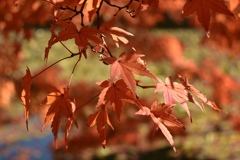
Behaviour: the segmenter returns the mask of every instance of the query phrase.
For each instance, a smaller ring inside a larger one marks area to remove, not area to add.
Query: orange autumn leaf
[[[189,110],[188,105],[186,102],[189,101],[189,96],[191,96],[185,89],[185,88],[183,85],[173,81],[171,77],[167,77],[165,80],[165,84],[161,79],[158,78],[158,82],[156,87],[155,92],[163,92],[164,102],[164,103],[169,104],[174,104],[175,102],[175,101],[180,104],[187,113],[191,121],[192,121],[191,115]]]
[[[111,21],[105,23],[100,27],[100,31],[105,34],[110,35],[113,40],[118,48],[119,46],[119,41],[120,41],[125,44],[128,44],[129,43],[128,39],[123,36],[127,36],[125,35],[130,36],[134,36],[133,34],[122,29],[118,27],[114,26],[114,21],[116,20],[112,19]]]
[[[133,95],[133,94],[127,86],[122,79],[121,79],[114,83],[109,86],[103,85],[107,83],[108,85],[108,81],[104,81],[98,84],[104,88],[99,96],[99,98],[98,103],[96,107],[98,107],[102,105],[106,105],[106,106],[110,105],[113,109],[115,113],[117,116],[118,121],[120,121],[121,114],[121,110],[123,105],[123,101],[126,101],[130,103],[134,104],[140,108],[142,107],[142,105],[138,99],[137,100],[136,95]]]
[[[68,93],[69,89],[65,87],[63,93],[59,91],[50,93],[42,102],[43,105],[50,105],[50,106],[46,115],[44,123],[42,127],[42,131],[43,131],[46,125],[51,121],[52,121],[51,128],[52,128],[52,132],[54,136],[54,138],[56,149],[57,147],[57,142],[56,142],[59,129],[60,125],[60,121],[63,116],[65,116],[67,119],[66,130],[65,135],[66,147],[67,149],[67,136],[69,132],[72,123],[73,121],[77,128],[78,126],[76,119],[75,121],[74,115],[73,115],[76,108],[74,102],[71,102],[68,96]]]
[[[157,104],[156,100],[151,106],[151,111],[155,116],[156,117],[160,118],[161,119],[161,123],[162,123],[167,126],[170,127],[179,127],[183,129],[185,129],[185,128],[181,122],[177,120],[177,119],[172,113],[173,107],[176,105],[172,104],[167,104],[161,103],[163,104]]]
[[[213,102],[209,100],[208,99],[205,95],[204,95],[196,88],[192,85],[188,83],[188,79],[186,78],[184,78],[180,76],[178,76],[178,77],[180,81],[184,86],[186,89],[187,90],[198,98],[201,102],[202,103],[206,104],[215,110],[220,112],[221,110],[221,109],[217,107],[217,105]],[[204,111],[204,107],[203,104],[199,104],[194,98],[193,101],[190,102],[192,102],[199,106],[200,107],[202,111]]]
[[[101,40],[97,37],[97,34],[99,34],[99,31],[95,28],[90,28],[86,26],[82,27],[79,31],[78,29],[74,23],[72,21],[68,22],[58,19],[56,23],[60,25],[60,26],[64,28],[58,32],[60,33],[56,34],[54,33],[55,24],[52,24],[51,29],[52,36],[51,37],[45,50],[45,60],[47,59],[49,50],[55,43],[68,40],[70,39],[74,39],[77,46],[82,50],[87,49],[87,47],[89,44],[89,42],[92,42],[98,45],[103,46],[100,44],[102,44]]]
[[[95,125],[97,126],[97,128],[103,148],[105,148],[106,144],[107,130],[107,125],[106,127],[107,123],[112,129],[114,129],[109,119],[107,109],[106,107],[102,105],[100,109],[100,110],[93,114],[89,115],[87,122],[87,124],[90,128],[91,127]]]
[[[136,87],[136,81],[134,77],[133,73],[143,76],[147,76],[153,79],[154,83],[156,78],[155,77],[147,68],[145,62],[140,58],[145,56],[144,55],[135,53],[133,54],[129,54],[123,53],[119,56],[119,60],[115,57],[110,57],[102,59],[102,61],[106,61],[109,64],[111,64],[110,73],[110,78],[109,85],[111,85],[113,83],[119,78],[123,79],[123,80],[129,88],[133,94],[137,94],[135,93]]]
[[[228,8],[222,0],[187,0],[187,1],[183,8],[182,16],[185,17],[190,15],[196,12],[198,19],[198,20],[204,28],[206,32],[209,32],[210,16],[211,18],[210,10],[217,12],[234,17],[236,16],[228,9]]]
[[[21,97],[22,103],[24,107],[25,112],[25,116],[27,131],[28,129],[28,120],[29,116],[30,100],[30,93],[32,81],[32,79],[31,73],[28,67],[26,70],[26,74],[22,79],[22,85],[23,89],[21,93]]]
[[[166,126],[171,127],[179,127],[183,129],[185,129],[185,128],[181,122],[177,120],[177,118],[172,114],[172,110],[174,106],[175,105],[167,104],[157,104],[157,102],[154,102],[151,107],[151,109],[144,107],[135,113],[137,115],[139,115],[150,116],[155,125],[155,130],[158,130],[158,127],[169,142],[173,148],[173,149],[176,153],[176,147],[175,149],[173,138]]]

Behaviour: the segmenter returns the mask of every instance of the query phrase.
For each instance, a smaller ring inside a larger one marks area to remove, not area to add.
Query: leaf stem
[[[74,72],[77,65],[81,59],[81,54],[79,54],[79,57],[73,68],[71,76],[69,81],[68,86],[69,87],[71,83]]]

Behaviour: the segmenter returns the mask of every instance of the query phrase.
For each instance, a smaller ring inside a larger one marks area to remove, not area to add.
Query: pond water
[[[30,122],[32,127],[32,122],[36,125],[37,130],[26,131],[26,129],[24,125],[25,123],[24,122],[17,124],[9,124],[2,126],[1,127],[1,131],[0,136],[1,134],[0,145],[0,160],[43,160],[41,159],[47,160],[51,160],[52,158],[52,154],[50,146],[53,141],[53,137],[49,128],[44,131],[45,132],[40,132],[39,126],[39,122],[40,120],[37,117],[31,118]]]

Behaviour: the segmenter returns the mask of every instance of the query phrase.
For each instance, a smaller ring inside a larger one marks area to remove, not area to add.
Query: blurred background
[[[89,128],[86,124],[87,117],[94,113],[97,97],[85,105],[75,114],[80,128],[72,127],[69,137],[69,149],[65,151],[64,140],[64,121],[58,137],[59,149],[54,148],[50,125],[48,125],[42,133],[41,130],[48,107],[40,105],[41,101],[56,88],[67,84],[71,75],[72,69],[78,57],[60,62],[33,81],[31,92],[31,101],[32,105],[30,110],[29,131],[26,130],[24,115],[24,109],[20,101],[21,79],[25,74],[26,67],[29,67],[33,76],[45,67],[44,58],[45,48],[51,35],[49,28],[51,23],[51,5],[44,1],[36,0],[29,2],[25,0],[16,1],[12,0],[1,0],[0,6],[0,128],[0,160],[38,160],[42,159],[67,160],[79,159],[84,160],[127,160],[188,159],[235,160],[240,159],[240,93],[240,63],[239,59],[240,53],[240,35],[239,20],[222,15],[213,13],[211,24],[211,34],[209,39],[197,20],[195,15],[185,19],[181,19],[181,11],[185,1],[181,0],[159,2],[159,8],[152,7],[134,19],[123,11],[119,13],[116,25],[134,34],[134,37],[129,37],[132,46],[136,48],[138,53],[145,54],[144,58],[150,71],[163,80],[168,76],[174,77],[178,74],[188,77],[190,82],[211,100],[215,102],[223,111],[219,113],[206,106],[205,113],[192,104],[188,104],[194,121],[190,122],[186,113],[181,107],[175,107],[174,113],[185,126],[186,130],[175,128],[169,128],[174,138],[177,153],[175,153],[160,131],[152,136],[152,125],[148,118],[134,115],[138,108],[127,104],[123,107],[121,122],[117,122],[116,117],[109,115],[115,127],[114,131],[109,128],[106,149],[102,148],[96,128]],[[70,96],[76,99],[76,105],[80,106],[97,95],[101,89],[94,83],[109,78],[109,66],[103,64],[99,59],[98,54],[88,53],[88,59],[82,58],[76,69],[71,85]],[[162,103],[162,95],[155,95],[151,89],[145,90],[137,87],[137,92],[143,103],[149,106],[155,99]],[[59,43],[52,47],[49,56],[48,64],[52,64],[59,59],[69,54]],[[239,16],[239,2],[234,0],[228,4],[232,12]],[[73,40],[64,42],[72,51],[77,50]],[[124,48],[124,45],[120,45],[120,49],[113,50],[119,55],[122,51],[128,51],[129,47]],[[151,80],[145,77],[136,77],[139,79],[151,84]],[[103,11],[114,12],[103,6],[102,19],[106,21]],[[18,6],[13,5],[18,2]],[[114,49],[114,44],[110,45]]]

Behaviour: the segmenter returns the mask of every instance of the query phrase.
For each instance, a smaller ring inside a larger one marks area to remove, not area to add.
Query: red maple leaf
[[[31,73],[28,67],[26,70],[26,74],[22,79],[22,85],[23,89],[21,93],[21,97],[22,103],[24,107],[25,113],[26,127],[28,131],[28,120],[29,116],[30,100],[30,93],[32,81],[32,79]]]
[[[95,107],[98,107],[102,105],[110,105],[113,109],[116,114],[119,121],[120,121],[121,110],[123,105],[123,101],[126,101],[136,105],[140,108],[142,107],[142,105],[138,99],[137,100],[136,95],[133,95],[133,94],[127,86],[122,79],[121,79],[116,82],[117,83],[112,83],[112,85],[108,86],[109,81],[105,81],[98,84],[103,87],[105,87],[104,88],[99,96],[99,100],[97,106]]]
[[[180,76],[177,77],[181,80],[180,81],[188,91],[197,97],[201,102],[201,103],[205,103],[206,104],[215,110],[220,111],[221,111],[214,102],[211,101],[197,89],[192,85],[188,83],[188,79],[186,78],[184,78]],[[192,102],[199,106],[202,110],[203,112],[204,110],[204,108],[203,104],[199,104],[194,98]]]
[[[172,104],[167,104],[161,103],[163,104],[157,104],[157,102],[154,102],[151,106],[151,111],[155,116],[160,118],[162,123],[167,126],[170,127],[179,127],[183,129],[185,129],[185,128],[181,122],[177,120],[177,119],[172,113],[173,107],[176,105]]]
[[[172,146],[174,151],[176,152],[176,147],[175,149],[173,138],[171,134],[168,130],[166,126],[171,127],[179,127],[185,129],[185,128],[181,122],[177,120],[177,118],[172,114],[172,110],[174,106],[173,104],[157,104],[157,102],[154,102],[151,107],[151,111],[149,108],[145,107],[144,107],[134,114],[141,115],[150,116],[155,125],[155,130],[158,130],[158,128],[160,129],[166,138]]]
[[[70,21],[68,22],[58,19],[56,23],[63,27],[63,30],[59,31],[58,35],[57,33],[56,35],[54,31],[55,24],[52,24],[51,29],[52,36],[51,37],[48,43],[48,47],[45,50],[45,59],[47,59],[48,53],[51,47],[56,43],[61,41],[65,41],[70,39],[74,39],[76,44],[79,48],[81,50],[85,50],[89,44],[89,42],[92,42],[98,45],[102,46],[102,42],[101,41],[97,36],[99,33],[99,31],[98,30],[94,28],[90,28],[86,26],[82,27],[79,31],[76,26],[73,22]]]
[[[193,121],[192,120],[188,106],[186,102],[189,101],[189,97],[191,97],[191,95],[186,91],[184,86],[183,85],[176,82],[173,82],[171,77],[167,77],[165,80],[165,84],[162,80],[158,78],[158,83],[156,87],[155,92],[163,92],[164,99],[164,103],[169,104],[174,104],[174,100],[175,101],[181,105],[187,113],[191,121]]]
[[[123,80],[129,88],[134,95],[137,93],[135,93],[136,87],[136,81],[134,77],[133,73],[143,76],[147,76],[153,79],[154,83],[156,78],[146,67],[146,66],[145,62],[140,58],[144,56],[144,55],[133,53],[135,54],[130,54],[122,53],[118,59],[115,57],[111,57],[101,59],[111,65],[110,72],[110,77],[109,86],[117,80],[115,79],[122,78]]]
[[[51,128],[52,128],[52,132],[54,136],[54,138],[56,149],[57,147],[57,142],[56,142],[59,129],[60,125],[60,121],[63,116],[64,116],[67,118],[67,122],[65,130],[66,130],[65,133],[66,149],[67,147],[67,137],[72,123],[73,121],[77,128],[78,126],[77,122],[74,118],[74,115],[73,115],[76,108],[75,103],[70,101],[68,94],[69,89],[65,87],[63,93],[59,91],[50,93],[42,102],[42,104],[46,105],[50,105],[50,106],[46,115],[46,117],[44,123],[42,127],[42,131],[43,131],[46,125],[51,121],[52,121]]]
[[[183,17],[188,16],[196,12],[199,22],[201,23],[207,33],[209,30],[210,16],[210,10],[212,10],[216,12],[223,13],[223,14],[235,17],[235,16],[228,8],[222,0],[187,0],[186,4],[184,5],[182,15]]]
[[[118,48],[119,46],[119,41],[124,42],[122,43],[127,44],[129,43],[128,39],[123,36],[127,35],[130,36],[134,36],[133,34],[122,29],[118,27],[115,27],[114,25],[114,21],[116,20],[112,19],[111,21],[105,23],[100,27],[100,31],[104,34],[106,35],[106,34],[111,36],[111,37],[115,43]]]
[[[106,124],[107,124],[113,129],[114,129],[109,119],[107,109],[103,104],[100,109],[100,110],[95,113],[90,115],[88,118],[87,122],[88,126],[92,127],[92,126],[96,125],[97,127],[98,132],[100,137],[102,146],[105,148],[106,144],[107,128]]]

